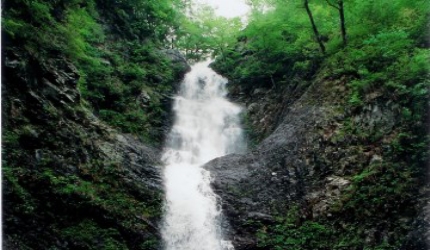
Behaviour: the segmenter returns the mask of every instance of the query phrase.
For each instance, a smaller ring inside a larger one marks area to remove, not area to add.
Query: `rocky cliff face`
[[[356,249],[401,246],[405,249],[427,249],[423,232],[429,231],[428,220],[415,218],[427,200],[425,176],[428,170],[424,167],[409,169],[411,162],[398,151],[400,128],[399,110],[395,103],[375,97],[368,105],[360,108],[351,108],[347,103],[348,90],[347,86],[348,78],[336,79],[318,78],[308,88],[306,83],[274,88],[270,90],[258,89],[251,90],[251,95],[242,94],[237,90],[233,90],[233,98],[247,106],[247,126],[252,128],[254,141],[265,137],[252,151],[245,154],[230,155],[216,159],[206,165],[214,177],[213,186],[219,196],[229,225],[226,229],[234,240],[235,249]]]
[[[99,120],[87,109],[83,107],[77,85],[79,75],[75,67],[63,57],[47,57],[43,59],[37,58],[23,50],[9,47],[3,52],[2,107],[3,125],[3,218],[4,248],[9,249],[156,249],[160,248],[157,224],[161,214],[162,188],[159,161],[159,151],[146,145],[131,135],[121,134]],[[175,64],[181,69],[177,71],[179,76],[183,75],[187,67],[185,62]]]

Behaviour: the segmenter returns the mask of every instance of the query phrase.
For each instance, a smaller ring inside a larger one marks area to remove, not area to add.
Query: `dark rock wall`
[[[121,134],[99,120],[87,109],[83,107],[77,85],[79,74],[73,65],[61,56],[42,59],[34,57],[23,50],[9,47],[3,54],[2,104],[3,136],[3,232],[5,249],[156,249],[160,248],[158,226],[162,210],[162,186],[159,151],[146,145],[131,135]]]
[[[391,102],[376,101],[360,110],[353,110],[345,103],[348,93],[345,84],[349,79],[324,79],[314,81],[311,85],[304,83],[296,87],[280,87],[268,90],[254,89],[250,95],[233,94],[233,98],[247,106],[248,117],[252,122],[244,125],[254,127],[254,139],[263,138],[268,133],[270,134],[248,153],[225,156],[214,160],[206,165],[214,177],[213,187],[219,195],[226,219],[226,229],[232,237],[236,249],[272,249],[273,245],[266,245],[262,240],[261,233],[272,240],[281,235],[275,228],[271,233],[271,228],[282,227],[286,216],[293,207],[298,208],[294,224],[302,225],[309,221],[319,223],[331,231],[326,237],[331,243],[330,247],[326,247],[323,239],[317,244],[320,249],[335,249],[341,241],[354,241],[357,237],[358,248],[351,243],[350,247],[341,249],[363,249],[360,247],[374,247],[384,241],[392,243],[401,240],[406,249],[426,249],[423,233],[428,231],[428,222],[421,219],[415,219],[420,209],[428,200],[428,196],[423,195],[425,188],[425,178],[419,178],[427,174],[424,169],[412,176],[409,188],[402,191],[409,193],[405,196],[394,194],[379,193],[387,196],[381,198],[382,204],[374,204],[372,189],[390,188],[389,184],[378,184],[378,178],[383,178],[383,174],[389,175],[389,170],[380,170],[380,168],[391,167],[395,168],[393,162],[399,161],[392,153],[392,143],[397,133],[399,111]],[[359,175],[365,173],[366,169],[376,169],[374,179],[368,180],[369,184],[359,181]],[[295,244],[296,249],[312,249],[311,242],[306,240],[307,235],[300,235],[302,243]],[[363,187],[369,188],[368,195],[362,197],[357,190]],[[378,138],[371,141],[368,134],[378,134]],[[353,231],[355,236],[342,236],[348,231]],[[284,243],[295,235],[285,235]],[[413,238],[413,243],[408,243],[407,235]],[[400,166],[409,164],[400,161]],[[363,131],[356,134],[355,130]]]

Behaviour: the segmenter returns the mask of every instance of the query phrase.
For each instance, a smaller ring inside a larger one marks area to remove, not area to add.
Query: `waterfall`
[[[164,176],[166,195],[165,210],[162,231],[165,250],[231,250],[234,246],[227,240],[223,239],[220,224],[221,209],[210,186],[210,172],[200,167],[205,163],[217,157],[242,150],[243,148],[242,132],[239,119],[240,107],[228,101],[225,97],[227,93],[225,87],[227,80],[216,73],[208,67],[210,61],[206,61],[194,65],[183,81],[179,92],[174,101],[175,121],[167,140],[162,159],[165,165]]]

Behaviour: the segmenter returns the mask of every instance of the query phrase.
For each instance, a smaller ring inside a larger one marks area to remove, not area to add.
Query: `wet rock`
[[[79,77],[75,68],[64,59],[58,58],[43,61],[22,52],[10,50],[4,54],[5,70],[2,84],[3,94],[3,102],[2,116],[8,118],[3,128],[11,135],[5,145],[9,153],[3,158],[11,170],[19,173],[16,177],[16,185],[8,179],[5,185],[3,201],[7,208],[3,212],[8,219],[4,221],[3,233],[5,241],[4,245],[11,249],[46,249],[54,247],[60,249],[79,248],[79,240],[66,238],[60,231],[77,223],[88,220],[102,228],[109,228],[118,233],[119,239],[130,245],[161,239],[157,225],[160,219],[160,213],[149,210],[132,212],[129,202],[139,202],[146,205],[152,209],[161,211],[162,181],[159,165],[159,152],[130,135],[121,134],[104,124],[80,104],[80,95],[76,84]],[[134,213],[144,217],[136,220]],[[100,239],[101,249],[105,243],[104,239]],[[15,192],[18,184],[20,192]],[[18,241],[15,235],[20,235]]]
[[[302,200],[305,195],[305,190],[314,182],[309,180],[309,165],[302,159],[303,155],[298,153],[299,145],[305,143],[305,137],[299,135],[306,135],[305,117],[316,116],[323,120],[324,109],[316,107],[299,108],[285,117],[283,123],[253,151],[242,155],[230,155],[216,159],[204,166],[210,170],[214,178],[213,183],[214,189],[220,196],[223,203],[223,208],[227,214],[233,214],[233,210],[237,214],[229,220],[232,226],[233,235],[239,234],[241,240],[246,239],[247,245],[256,243],[253,230],[243,226],[249,214],[257,215],[264,214],[269,216],[255,217],[256,220],[265,221],[276,212],[281,213],[287,208],[289,202]],[[239,249],[247,249],[239,247],[243,243],[233,242]],[[276,181],[273,180],[273,173],[276,173]]]
[[[256,95],[263,94],[267,91],[266,90],[261,88],[257,88],[253,90],[252,95]]]
[[[191,70],[191,68],[187,62],[185,58],[181,53],[180,51],[173,49],[165,49],[160,51],[160,53],[164,56],[165,56],[171,61],[173,66],[173,70],[175,71],[176,78],[182,78],[185,74],[187,72]]]
[[[32,60],[27,63],[23,60],[18,59],[23,56],[16,52],[8,51],[8,54],[5,58],[5,70],[8,80],[16,83],[19,90],[28,93],[43,103],[49,101],[58,104],[63,103],[67,105],[80,102],[80,94],[77,88],[77,83],[79,79],[79,75],[77,69],[69,62],[63,58],[53,59],[49,59],[44,61],[36,60]],[[37,77],[31,76],[32,72],[38,72]],[[41,98],[46,100],[41,101]]]
[[[267,223],[271,223],[275,221],[274,217],[270,215],[262,213],[254,212],[252,212],[247,214],[247,218],[253,220],[261,221]]]
[[[378,155],[374,154],[376,155],[373,155],[371,159],[369,164],[371,165],[374,164],[382,163],[383,161],[383,160],[382,156]]]
[[[384,106],[376,104],[369,104],[363,108],[362,112],[354,117],[355,126],[359,127],[362,129],[369,131],[377,130],[382,131],[391,131],[395,124],[396,119],[395,118],[395,108],[391,105]]]
[[[147,107],[149,104],[151,100],[151,98],[149,94],[146,92],[148,91],[142,90],[140,94],[137,98],[138,103],[143,107]]]
[[[430,190],[430,186],[428,185],[422,189],[422,195],[423,193],[422,200],[423,207],[418,216],[412,221],[412,229],[407,236],[400,249],[401,250],[417,249],[418,250],[426,250],[430,249]]]
[[[312,213],[313,218],[317,218],[323,216],[331,217],[332,215],[330,213],[329,208],[339,200],[342,194],[346,188],[350,185],[350,181],[344,178],[337,176],[330,176],[326,178],[326,183],[324,187],[324,190],[318,189],[318,191],[307,194],[307,201],[312,204],[315,204],[311,207]]]
[[[349,112],[345,110],[342,98],[345,93],[330,93],[333,88],[325,86],[325,82],[320,82],[293,93],[285,90],[269,90],[257,98],[252,95],[234,96],[238,102],[247,104],[247,118],[252,126],[252,131],[262,138],[257,146],[245,154],[228,155],[214,160],[204,166],[212,173],[214,190],[220,197],[224,212],[230,225],[228,230],[236,249],[257,249],[256,228],[247,224],[247,218],[254,214],[253,220],[265,226],[272,224],[268,218],[287,213],[291,204],[300,204],[301,220],[326,220],[335,221],[343,230],[349,227],[348,222],[342,221],[351,218],[350,214],[342,214],[343,219],[337,218],[344,202],[341,198],[349,199],[346,194],[352,184],[350,177],[358,174],[370,165],[386,162],[381,153],[381,148],[345,131],[346,124],[354,129],[358,127],[363,134],[391,133],[396,122],[394,107],[376,102],[360,111]],[[393,239],[392,232],[379,230],[376,225],[365,226],[369,233],[362,236],[363,243],[373,245],[378,244],[385,236],[388,241]],[[345,91],[345,88],[337,88],[336,91]],[[372,227],[378,231],[371,231]],[[267,216],[258,216],[259,213]],[[349,123],[345,123],[346,118]]]
[[[326,179],[328,183],[327,184],[328,190],[337,190],[341,191],[345,189],[350,183],[350,181],[344,178],[337,176],[329,176],[331,177],[327,177]]]
[[[253,114],[258,111],[258,104],[256,103],[252,103],[247,107],[247,111],[249,114]]]

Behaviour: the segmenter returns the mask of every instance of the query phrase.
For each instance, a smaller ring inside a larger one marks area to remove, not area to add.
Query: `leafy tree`
[[[182,50],[184,50],[188,58],[197,60],[209,55],[223,55],[229,50],[229,46],[235,42],[235,36],[241,28],[242,24],[239,18],[227,18],[216,15],[214,9],[207,5],[201,5],[196,8],[190,16],[189,18],[183,17],[182,22],[181,29],[176,33],[175,46]]]

